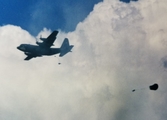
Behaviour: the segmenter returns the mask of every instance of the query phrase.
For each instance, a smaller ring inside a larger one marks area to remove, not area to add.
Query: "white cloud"
[[[96,5],[94,9],[84,21],[79,23],[75,31],[67,34],[61,33],[60,34],[56,42],[60,45],[59,39],[62,39],[67,36],[70,40],[71,44],[74,44],[73,52],[68,54],[61,59],[62,64],[57,66],[57,59],[53,57],[36,58],[27,62],[23,61],[25,55],[16,49],[17,46],[22,43],[35,43],[35,38],[26,31],[21,29],[20,27],[9,25],[0,27],[0,36],[1,42],[0,47],[3,49],[0,51],[1,63],[1,67],[0,74],[1,78],[0,83],[0,94],[1,98],[0,103],[1,119],[26,119],[40,119],[81,120],[95,120],[99,119],[108,120],[122,120],[161,119],[165,119],[166,103],[166,71],[162,64],[165,59],[167,49],[166,42],[166,34],[167,25],[163,22],[166,22],[165,12],[167,8],[164,6],[166,1],[151,0],[147,1],[142,0],[128,4],[123,3],[115,0],[104,0],[104,1]],[[161,87],[155,92],[148,90],[148,86],[156,81]],[[131,90],[135,88],[140,88],[141,86],[146,88],[132,93]],[[45,29],[39,34],[46,34],[46,37],[50,32]]]

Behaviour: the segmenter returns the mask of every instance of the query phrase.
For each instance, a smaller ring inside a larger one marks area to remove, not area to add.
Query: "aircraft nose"
[[[22,45],[21,45],[16,48],[19,50],[24,51],[25,49],[26,48]]]
[[[20,47],[19,46],[16,48],[20,50]]]

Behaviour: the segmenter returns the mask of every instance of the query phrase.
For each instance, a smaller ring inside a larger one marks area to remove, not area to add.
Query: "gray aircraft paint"
[[[61,57],[68,53],[69,52],[71,52],[71,50],[73,47],[73,45],[70,45],[69,42],[68,38],[65,38],[60,48],[50,48],[53,44],[53,43],[55,40],[58,33],[58,31],[54,31],[46,38],[39,38],[44,41],[41,43],[36,42],[37,44],[38,45],[25,44],[21,44],[21,45],[17,47],[17,49],[24,52],[27,57],[23,60],[29,60],[36,57],[41,57],[45,55],[49,56],[54,55],[60,53],[59,57]]]

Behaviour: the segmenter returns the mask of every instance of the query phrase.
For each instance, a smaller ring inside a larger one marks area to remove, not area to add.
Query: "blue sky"
[[[1,27],[2,25],[11,24],[19,26],[28,31],[33,35],[36,35],[39,31],[45,27],[52,30],[56,29],[60,29],[66,32],[75,30],[76,25],[80,22],[84,20],[89,13],[93,10],[93,6],[102,0],[51,0],[30,0],[25,2],[25,1],[16,0],[14,1],[1,1],[0,4],[0,9],[1,7],[0,13],[1,17],[0,22]]]

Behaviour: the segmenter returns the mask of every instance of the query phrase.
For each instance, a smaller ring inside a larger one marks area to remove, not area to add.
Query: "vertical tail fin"
[[[71,52],[71,50],[74,46],[69,44],[69,42],[68,38],[65,38],[60,48],[60,55],[59,56],[61,57],[68,53],[69,52]]]

